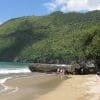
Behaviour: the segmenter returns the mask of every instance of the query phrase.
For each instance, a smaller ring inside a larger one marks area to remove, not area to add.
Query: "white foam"
[[[6,69],[0,69],[0,74],[11,74],[16,73],[14,74],[21,73],[30,73],[30,70],[27,68],[10,68]]]
[[[6,81],[7,80],[12,78],[10,77],[6,77],[8,78],[0,79],[0,84],[4,84]]]
[[[12,88],[13,90],[7,94],[11,94],[17,92],[19,89],[18,87]],[[11,89],[11,88],[10,89]]]
[[[12,91],[7,93],[9,94],[13,93],[17,91],[18,91],[19,88],[18,87],[12,88],[14,87],[9,87],[4,84],[8,79],[11,79],[11,77],[7,77],[9,78],[0,79],[0,83],[2,87],[3,85],[4,89],[3,88],[0,92],[7,92],[5,91],[10,90]]]
[[[3,92],[9,89],[9,87],[4,85],[5,82],[9,79],[11,79],[11,77],[6,77],[8,78],[0,79],[0,83],[2,87],[3,85],[4,89],[3,88],[0,92]]]

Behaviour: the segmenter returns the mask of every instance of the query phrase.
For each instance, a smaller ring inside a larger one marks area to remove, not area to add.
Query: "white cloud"
[[[63,7],[66,3],[66,0],[51,0],[53,1],[43,4],[51,11],[53,11],[58,9],[62,9],[62,5]]]
[[[100,0],[88,0],[88,8],[90,11],[93,10],[100,10]]]
[[[68,3],[68,10],[71,11],[82,11],[87,10],[87,0],[82,1],[84,0],[69,0]]]
[[[59,10],[64,12],[75,11],[89,11],[96,10],[100,10],[100,0],[53,0],[50,2],[45,3],[45,5],[50,11],[54,11]]]

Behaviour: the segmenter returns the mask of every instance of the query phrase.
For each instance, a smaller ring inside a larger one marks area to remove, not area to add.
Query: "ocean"
[[[28,65],[29,67],[30,63],[26,63],[12,62],[0,62],[0,92],[3,92],[7,90],[8,89],[7,86],[4,85],[5,82],[10,79],[17,78],[29,75],[31,73],[29,69],[28,70]]]

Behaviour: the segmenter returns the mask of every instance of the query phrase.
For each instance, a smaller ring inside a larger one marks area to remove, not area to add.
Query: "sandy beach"
[[[85,75],[81,76],[83,75],[79,76],[81,75],[78,75],[74,76],[69,76],[72,77],[62,83],[60,86],[53,91],[50,92],[40,97],[38,100],[100,100],[100,77],[99,77],[95,75]]]
[[[0,93],[0,100],[37,100],[35,99],[39,97],[39,96],[49,92],[49,91],[53,91],[57,86],[60,86],[58,85],[66,79],[64,79],[58,78],[60,77],[54,74],[42,74],[38,73],[36,74],[30,75],[26,77],[18,78],[19,79],[8,80],[5,84],[5,85],[8,89],[7,91]]]
[[[83,78],[82,80],[80,76],[74,76],[76,77],[72,76],[73,78],[74,79],[69,79],[64,82],[57,88],[53,91],[45,95],[40,97],[38,100],[46,100],[48,97],[48,100],[82,100],[82,96],[83,97],[85,89],[86,88],[83,88],[83,86],[82,82],[83,84],[84,80]],[[84,89],[83,91],[82,89]]]
[[[9,87],[9,91],[1,93],[0,94],[0,100],[100,100],[100,77],[98,77],[95,75],[76,75],[64,76],[62,79],[61,77],[54,74],[36,74],[38,75],[33,75],[26,77],[12,80],[8,80],[5,85],[8,87]]]

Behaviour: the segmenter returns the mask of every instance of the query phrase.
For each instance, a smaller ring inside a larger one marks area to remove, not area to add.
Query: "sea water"
[[[7,90],[7,88],[4,84],[7,80],[22,76],[29,75],[30,73],[30,69],[29,71],[28,67],[30,64],[31,63],[26,63],[12,62],[0,62],[0,92],[1,92],[5,90]]]

